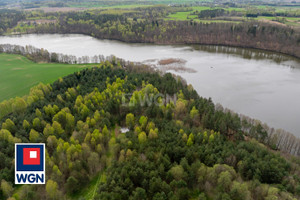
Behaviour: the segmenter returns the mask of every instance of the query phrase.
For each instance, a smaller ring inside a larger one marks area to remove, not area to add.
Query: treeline
[[[300,156],[300,139],[291,133],[282,129],[275,129],[267,125],[256,119],[251,118],[242,114],[239,114],[239,116],[241,124],[241,129],[243,133],[251,138],[255,138],[258,141],[266,145],[272,149],[276,150],[280,150],[281,152],[286,153],[297,156]],[[216,110],[221,111],[226,113],[228,112],[234,115],[236,113],[228,109],[225,109],[219,104],[216,105]]]
[[[50,93],[51,89],[50,85],[45,85],[40,83],[40,84],[36,86],[31,88],[29,94],[21,98],[20,97],[12,98],[8,100],[4,100],[4,101],[0,103],[0,119],[12,113],[17,113],[25,111],[29,105],[30,106],[33,103],[39,101],[37,100],[42,100],[45,96],[46,95]]]
[[[300,154],[300,139],[288,132],[282,129],[275,129],[270,127],[266,124],[262,124],[259,120],[253,119],[241,114],[236,117],[240,119],[240,126],[243,133],[265,144],[271,148],[294,155],[299,156]],[[50,53],[44,49],[39,49],[32,46],[28,46],[24,47],[16,45],[5,44],[0,46],[0,53],[9,53],[22,55],[36,62],[53,62],[73,64],[88,63],[100,63],[106,61],[122,66],[131,66],[131,62],[112,56],[105,57],[102,55],[89,57],[85,56],[77,58],[76,56],[60,54],[58,53]],[[32,88],[29,95],[22,98],[11,99],[0,103],[0,119],[6,115],[12,113],[13,111],[24,110],[29,105],[38,100],[43,98],[44,93],[48,91],[47,86],[41,84],[36,87]],[[207,51],[232,53],[231,48],[207,46],[201,46],[200,49]],[[210,125],[208,128],[220,131],[229,135],[236,132],[232,132],[232,130],[224,130],[226,129],[225,125]],[[253,58],[251,57],[259,58],[261,53],[257,51],[257,55],[253,55],[252,51],[248,53],[245,49],[240,53],[246,58]],[[234,115],[238,115],[231,110],[225,109],[220,105],[217,105],[216,110],[227,113],[228,112]],[[272,59],[277,60],[278,62],[282,61],[282,57],[274,57],[274,54],[270,54]],[[263,57],[269,55],[264,53]],[[235,50],[233,53],[237,53]],[[209,121],[210,118],[206,119]],[[206,123],[211,124],[211,122]]]
[[[238,24],[224,23],[210,23],[210,24],[192,21],[165,21],[160,19],[166,16],[170,11],[164,9],[160,7],[152,7],[150,8],[141,8],[122,13],[122,15],[114,13],[106,13],[103,11],[88,11],[77,13],[65,13],[60,16],[57,23],[36,25],[26,29],[26,33],[77,33],[90,35],[97,38],[104,39],[113,39],[128,42],[141,42],[163,44],[199,44],[220,45],[253,48],[272,51],[288,54],[300,58],[300,52],[299,44],[300,40],[300,34],[291,28],[277,25],[259,22],[247,22]],[[222,11],[216,10],[217,13]]]
[[[180,79],[168,74],[160,75],[151,68],[127,63],[122,68],[120,62],[113,63],[106,61],[96,67],[80,71],[60,79],[48,86],[41,85],[36,95],[40,98],[30,104],[18,106],[0,120],[0,166],[1,198],[24,199],[66,199],[77,195],[92,180],[98,179],[96,194],[91,198],[100,199],[186,199],[194,198],[209,199],[287,199],[296,199],[300,193],[299,160],[287,160],[256,141],[245,138],[241,121],[238,115],[218,109],[211,100],[200,97],[192,87],[184,85]],[[45,186],[33,185],[25,185],[17,188],[13,186],[14,178],[14,146],[15,142],[46,142],[46,170],[47,182]],[[258,135],[258,139],[265,136],[263,128],[258,127],[252,133]],[[166,95],[177,95],[177,100],[165,100]]]
[[[265,16],[270,17],[300,17],[300,13],[298,10],[294,9],[283,9],[279,10],[274,7],[259,8],[256,6],[246,6],[246,7],[242,5],[238,6],[230,5],[223,5],[223,8],[216,8],[214,8],[216,7],[211,5],[211,8],[209,9],[198,11],[194,11],[193,14],[197,15],[201,18],[211,18],[219,16],[224,16],[224,17],[228,16],[251,17]],[[227,9],[225,10],[224,8],[228,8],[229,7],[234,9]],[[233,8],[241,8],[240,10]],[[261,3],[257,3],[260,4],[261,6]]]
[[[241,127],[243,132],[251,137],[256,139],[274,149],[280,150],[287,153],[298,156],[300,155],[300,140],[292,134],[282,129],[275,129],[270,127],[266,124],[262,124],[259,120],[253,119],[241,114],[238,117],[240,120]],[[50,53],[44,49],[39,49],[32,46],[28,46],[24,47],[16,45],[5,44],[0,46],[0,53],[7,53],[23,55],[35,62],[53,62],[73,64],[92,63],[100,63],[106,61],[113,63],[117,63],[120,66],[130,66],[131,62],[112,56],[105,57],[102,55],[89,57],[85,56],[77,58],[76,56],[60,54],[58,53]],[[29,95],[22,98],[11,99],[0,103],[0,119],[4,116],[17,110],[21,107],[24,109],[33,102],[43,98],[43,94],[46,86],[41,84],[32,89]],[[230,48],[223,47],[201,46],[200,49],[207,51],[232,53]],[[255,56],[251,51],[249,55],[244,49],[241,53],[245,58],[259,57],[261,53],[259,52]],[[221,105],[217,105],[216,110],[221,111],[226,113],[229,112],[233,115],[236,115],[232,110],[224,109]],[[282,57],[274,57],[274,54],[270,54],[272,59],[277,60],[278,62],[282,61]],[[208,128],[221,131],[219,125],[213,125]],[[232,131],[228,130],[227,133],[230,135]],[[269,55],[264,53],[264,56]],[[222,131],[224,133],[227,131],[223,130]],[[236,51],[232,52],[236,54]]]
[[[107,60],[113,62],[119,62],[124,63],[125,61],[116,57],[112,55],[106,57],[102,55],[88,56],[77,57],[73,55],[69,55],[58,53],[53,52],[49,52],[45,49],[41,49],[28,45],[24,47],[23,46],[7,44],[0,44],[0,53],[16,54],[21,55],[22,55],[35,62],[51,62],[56,63],[77,64],[95,63],[99,63],[103,62]]]
[[[285,17],[300,17],[300,15],[299,10],[285,10],[287,11],[281,10],[277,10],[274,8],[260,9],[256,8],[252,8],[248,10],[247,9],[246,16],[252,17],[263,16]]]
[[[204,10],[200,11],[200,13],[198,15],[199,18],[213,18],[217,17],[222,16],[224,15],[225,11],[224,9],[211,9],[207,10]]]
[[[193,49],[194,48],[198,50],[204,51],[212,53],[223,53],[235,55],[238,55],[245,59],[253,59],[260,60],[269,59],[274,61],[278,63],[282,63],[280,62],[295,60],[295,62],[298,62],[298,59],[293,57],[277,53],[272,52],[264,51],[257,49],[258,50],[243,48],[236,48],[224,46],[201,45],[200,45],[193,45]]]

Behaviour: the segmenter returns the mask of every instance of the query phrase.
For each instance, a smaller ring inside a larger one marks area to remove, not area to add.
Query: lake
[[[207,97],[211,97],[215,103],[219,103],[228,108],[236,112],[258,119],[272,127],[284,129],[300,137],[300,64],[299,60],[284,55],[262,51],[238,48],[227,47],[192,45],[172,45],[130,44],[116,41],[95,39],[89,36],[81,35],[63,35],[59,34],[49,35],[50,34],[43,35],[31,34],[33,35],[11,36],[6,36],[0,37],[0,44],[32,45],[39,48],[43,48],[49,51],[78,56],[83,56],[87,55],[91,56],[101,54],[105,56],[113,55],[128,60],[150,64],[157,64],[159,60],[174,58],[184,61],[179,64],[164,66],[157,66],[164,70],[182,76],[187,82],[193,86],[200,96]],[[178,66],[188,70],[173,71]]]

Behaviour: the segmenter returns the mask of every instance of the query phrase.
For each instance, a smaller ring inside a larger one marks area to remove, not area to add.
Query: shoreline
[[[191,46],[195,45],[208,46],[215,46],[222,47],[235,48],[251,50],[255,50],[264,52],[264,51],[270,54],[276,54],[285,56],[290,57],[296,60],[300,63],[300,54],[299,56],[286,53],[274,50],[271,50],[262,48],[258,48],[250,46],[235,45],[225,44],[205,43],[184,42],[184,43],[160,42],[139,41],[129,41],[121,39],[111,38],[104,38],[94,36],[90,34],[82,33],[36,33],[32,32],[34,33],[26,33],[8,34],[0,35],[0,37],[5,36],[18,36],[34,34],[41,35],[47,35],[45,34],[53,35],[57,34],[68,35],[82,35],[89,36],[96,39],[103,40],[116,41],[124,43],[133,44],[142,44],[157,45],[161,46],[170,45],[184,45]]]
[[[245,120],[249,123],[255,126],[258,124],[262,124],[261,125],[271,138],[273,137],[277,137],[284,138],[283,141],[287,140],[285,139],[293,138],[296,147],[292,146],[294,147],[291,149],[286,149],[284,145],[281,142],[282,140],[279,141],[276,146],[282,152],[286,152],[290,153],[294,156],[298,151],[298,149],[296,150],[298,144],[300,144],[300,137],[293,133],[284,129],[276,128],[270,126],[266,123],[256,118],[249,117],[249,115],[245,115],[239,112],[237,112],[227,107],[223,107],[222,104],[221,104],[217,102],[213,102],[215,106],[216,111],[220,110],[226,113],[230,113],[239,116],[241,121]],[[173,76],[180,77],[181,81],[185,82],[187,85],[187,82],[185,78],[180,75],[175,74],[177,73],[170,72]],[[245,136],[249,136],[249,130],[242,130],[245,134]],[[155,68],[146,64],[142,64],[142,65],[147,66],[154,70],[155,70]],[[203,98],[210,99],[212,98],[203,97],[198,91],[197,93],[198,95]],[[1,102],[9,101],[13,99],[18,98],[17,97],[6,100],[5,100]],[[123,60],[125,62],[129,62],[131,61]],[[133,63],[139,64],[139,62],[135,62]],[[160,72],[164,73],[164,72],[158,69]],[[26,95],[22,97],[24,98]]]

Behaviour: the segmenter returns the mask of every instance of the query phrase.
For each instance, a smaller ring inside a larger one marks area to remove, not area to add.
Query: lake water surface
[[[260,120],[275,128],[281,128],[291,132],[300,138],[300,62],[292,57],[261,51],[238,48],[234,48],[211,46],[202,46],[198,45],[188,46],[181,45],[177,46],[163,45],[135,44],[129,44],[116,41],[104,40],[99,40],[89,36],[79,35],[35,35],[9,36],[0,37],[0,44],[32,45],[39,48],[44,48],[51,52],[55,52],[79,56],[83,56],[87,55],[91,56],[101,54],[107,56],[112,55],[128,60],[149,63],[149,60],[158,60],[170,58],[174,58],[186,60],[185,67],[193,69],[196,72],[192,73],[181,71],[174,71],[169,68],[168,71],[181,76],[196,89],[200,96],[207,97],[211,97],[215,103],[220,103],[224,106],[238,113],[241,113]]]

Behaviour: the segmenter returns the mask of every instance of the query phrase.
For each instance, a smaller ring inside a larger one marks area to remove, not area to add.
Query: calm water
[[[199,95],[206,97],[211,97],[215,103],[220,103],[224,106],[238,112],[260,120],[275,128],[282,128],[295,134],[300,138],[300,65],[299,61],[287,56],[260,51],[237,48],[233,48],[210,46],[169,46],[138,44],[130,44],[106,40],[99,40],[88,36],[80,35],[29,35],[8,37],[0,37],[0,44],[32,45],[39,48],[44,48],[51,52],[55,52],[80,56],[101,54],[107,56],[112,55],[128,60],[141,62],[152,59],[157,60],[169,58],[179,58],[187,61],[185,67],[193,69],[197,72],[192,73],[169,70],[173,73],[180,75],[198,91]]]

